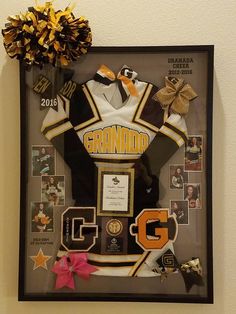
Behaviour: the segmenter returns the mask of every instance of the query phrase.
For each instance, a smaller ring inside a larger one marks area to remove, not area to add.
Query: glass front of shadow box
[[[209,258],[211,250],[210,231],[211,196],[207,192],[212,180],[206,175],[210,172],[211,140],[209,134],[211,110],[209,83],[209,51],[173,50],[165,51],[138,49],[108,50],[102,49],[93,50],[70,67],[62,69],[46,66],[42,69],[34,67],[27,71],[21,68],[21,91],[23,102],[22,126],[24,135],[22,150],[22,166],[23,190],[21,212],[21,229],[20,299],[78,299],[180,301],[208,302],[211,289]]]

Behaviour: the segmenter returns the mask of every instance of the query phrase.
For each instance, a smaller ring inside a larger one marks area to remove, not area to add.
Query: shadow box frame
[[[19,280],[18,285],[18,301],[111,301],[197,303],[213,303],[213,256],[212,233],[212,130],[213,108],[213,83],[214,45],[194,45],[192,46],[164,46],[142,47],[92,47],[88,54],[68,68],[86,77],[91,77],[89,65],[96,72],[95,65],[109,61],[110,67],[118,71],[117,64],[127,59],[129,65],[138,64],[140,78],[150,82],[158,75],[162,78],[160,85],[164,88],[164,76],[182,76],[195,90],[200,98],[199,103],[193,100],[194,105],[190,101],[190,116],[195,114],[192,107],[203,106],[190,123],[196,126],[190,133],[200,141],[202,146],[202,164],[199,171],[193,170],[187,170],[188,182],[202,182],[197,187],[201,186],[202,205],[200,209],[188,209],[188,224],[178,223],[179,234],[182,240],[176,253],[182,252],[184,244],[184,236],[192,238],[196,241],[192,246],[196,248],[196,252],[201,251],[200,247],[204,245],[202,249],[205,269],[203,269],[204,291],[197,286],[196,294],[184,292],[178,287],[172,289],[168,283],[181,274],[168,274],[166,279],[162,283],[158,275],[156,279],[157,286],[164,287],[153,293],[153,289],[145,290],[149,283],[153,282],[153,278],[133,278],[107,277],[95,276],[95,287],[90,291],[88,287],[90,283],[86,282],[85,291],[70,290],[66,288],[58,291],[52,285],[52,275],[48,268],[48,263],[54,264],[56,252],[54,247],[58,246],[58,241],[60,229],[59,217],[54,217],[54,231],[45,233],[33,232],[32,225],[34,218],[32,207],[43,201],[41,192],[41,197],[34,197],[42,187],[43,178],[42,174],[32,175],[32,156],[42,146],[51,146],[44,141],[28,139],[38,132],[39,122],[37,116],[46,115],[48,109],[44,110],[39,105],[41,96],[34,91],[35,82],[43,72],[50,77],[53,88],[54,84],[51,72],[56,70],[51,66],[45,69],[27,69],[21,61],[20,66],[20,78],[21,162],[20,213]],[[163,190],[175,196],[169,196],[169,202],[174,199],[179,200],[184,194],[184,187],[181,193],[169,183],[165,182],[168,186]],[[44,264],[38,265],[34,258],[39,254],[39,249],[48,253],[49,260]],[[66,167],[55,149],[57,166],[62,177],[65,166]],[[169,172],[177,164],[183,163],[174,159],[165,171],[169,178]],[[43,288],[35,286],[32,282],[40,281],[40,277],[46,274]],[[99,280],[104,280],[101,285],[109,287],[108,291],[99,292]],[[203,119],[204,136],[200,131],[196,131],[197,125]],[[71,202],[67,204],[64,199],[65,204],[63,209],[74,206]],[[132,281],[136,287],[126,288]],[[53,206],[53,215],[57,215],[55,208]],[[204,227],[199,225],[202,218]],[[183,158],[186,158],[186,145]],[[163,185],[160,178],[160,190]],[[166,201],[162,207],[168,207]],[[202,77],[206,80],[200,83]],[[34,131],[32,124],[37,127]],[[35,186],[33,190],[28,186]],[[189,246],[183,254],[185,256]],[[186,167],[185,160],[182,166]],[[67,189],[71,190],[70,183]],[[52,243],[50,237],[53,233]],[[83,66],[87,62],[88,67]],[[30,85],[34,80],[34,86]],[[194,257],[189,255],[189,259]],[[183,283],[178,284],[182,287]],[[188,183],[185,183],[187,189]]]

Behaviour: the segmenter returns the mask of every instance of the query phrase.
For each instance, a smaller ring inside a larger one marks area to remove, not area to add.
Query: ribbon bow
[[[138,96],[138,92],[136,88],[134,83],[134,79],[137,77],[137,73],[127,66],[126,65],[122,67],[121,71],[119,72],[117,76],[108,67],[104,65],[102,65],[97,72],[94,77],[94,80],[108,86],[112,83],[113,83],[117,80],[119,89],[121,94],[122,99],[123,103],[127,98],[130,95],[134,96]]]
[[[164,254],[159,257],[156,261],[158,267],[153,269],[153,272],[159,273],[161,276],[161,282],[163,282],[168,276],[170,274],[174,272],[176,272],[179,267],[179,265],[175,256],[171,250],[169,248]]]
[[[58,275],[57,276],[55,287],[57,289],[59,289],[65,286],[66,286],[72,289],[75,289],[73,274],[75,273],[80,277],[84,279],[89,279],[89,275],[97,270],[97,268],[87,263],[87,254],[85,253],[69,253],[68,256],[63,256],[60,260],[56,262],[51,271]]]
[[[161,89],[155,94],[153,98],[158,101],[160,102],[160,103],[164,108],[171,105],[171,110],[176,113],[178,113],[182,115],[187,114],[189,109],[189,102],[197,97],[197,95],[190,85],[184,82],[184,79],[180,78],[165,77],[165,87]]]
[[[205,285],[204,284],[202,276],[202,267],[199,258],[192,258],[192,260],[186,262],[181,264],[179,264],[173,252],[169,249],[163,254],[155,261],[155,267],[151,269],[155,273],[159,274],[161,277],[161,282],[163,282],[168,276],[169,275],[179,270],[184,280],[186,291],[189,292],[193,285],[201,286]]]
[[[182,275],[184,279],[186,288],[186,291],[189,292],[193,285],[203,286],[204,284],[202,277],[202,267],[199,258],[193,258],[193,259],[183,264],[181,264],[180,269]]]

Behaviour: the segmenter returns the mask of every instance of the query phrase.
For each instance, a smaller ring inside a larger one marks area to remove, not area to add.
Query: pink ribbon
[[[84,279],[89,279],[90,273],[96,272],[97,268],[87,263],[87,254],[85,253],[69,253],[68,256],[64,256],[57,262],[55,264],[52,269],[52,273],[53,272],[57,275],[55,287],[57,289],[59,289],[65,286],[66,286],[72,289],[75,289],[73,274],[75,273],[80,277]]]

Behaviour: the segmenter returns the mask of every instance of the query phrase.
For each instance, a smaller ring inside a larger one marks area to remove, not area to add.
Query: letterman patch
[[[135,218],[135,224],[130,225],[130,231],[131,235],[135,236],[136,242],[142,249],[147,250],[157,250],[161,249],[170,241],[175,242],[178,232],[178,225],[176,219],[174,215],[169,215],[169,209],[165,208],[166,209],[145,209]]]
[[[68,251],[85,252],[89,251],[95,244],[98,237],[98,227],[96,224],[96,218],[95,214],[96,210],[94,207],[69,207],[62,213],[61,220],[61,244],[64,249]]]

